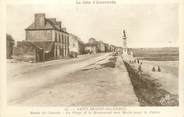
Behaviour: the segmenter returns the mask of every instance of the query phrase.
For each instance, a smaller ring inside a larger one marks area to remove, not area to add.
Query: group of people
[[[140,76],[143,72],[142,67],[142,63],[139,59],[135,59],[133,60],[129,60],[129,63],[132,64],[137,64],[138,65],[137,70],[137,72]],[[157,66],[153,66],[152,68],[152,72],[161,72],[161,68],[158,64]]]
[[[157,70],[155,66],[152,67],[152,72],[157,72],[155,71],[161,72],[161,69],[159,65],[157,65]]]
[[[139,59],[133,59],[135,60],[130,60],[129,62],[130,64],[137,63],[138,63],[139,65],[140,61]]]
[[[139,59],[133,59],[135,60],[130,60],[129,63],[132,64],[137,63],[138,64],[137,71],[138,74],[141,75],[143,71],[142,70],[142,61],[141,63]]]

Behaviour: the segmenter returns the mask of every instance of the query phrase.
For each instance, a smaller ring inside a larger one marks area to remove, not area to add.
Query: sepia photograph
[[[41,106],[61,107],[66,106],[71,107],[86,106],[90,107],[94,106],[155,107],[170,106],[175,107],[179,107],[179,18],[179,5],[174,3],[162,4],[120,4],[116,1],[110,0],[105,1],[99,0],[95,1],[76,0],[73,5],[53,4],[6,4],[6,49],[7,79],[7,105],[20,107]]]

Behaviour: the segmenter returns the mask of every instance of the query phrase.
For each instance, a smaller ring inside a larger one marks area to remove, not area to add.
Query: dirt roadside
[[[51,86],[46,88],[39,94],[21,102],[20,101],[18,105],[31,106],[139,106],[139,103],[137,98],[135,94],[126,68],[121,58],[120,57],[116,58],[116,57],[109,56],[107,57],[99,60],[82,68],[77,71],[70,73],[58,81],[57,84]]]
[[[70,73],[74,72],[90,64],[107,57],[110,54],[108,53],[100,55],[99,55],[85,59],[82,60],[77,62],[73,60],[73,62],[65,63],[67,64],[62,64],[62,61],[57,61],[57,63],[53,62],[55,63],[53,65],[49,64],[49,67],[42,66],[42,67],[38,65],[36,69],[35,67],[34,70],[31,70],[22,74],[19,74],[13,77],[12,76],[13,73],[8,75],[8,84],[7,82],[8,90],[8,103],[11,104],[15,104],[31,98],[38,95],[42,94],[43,91],[56,85],[65,78],[66,75]],[[12,71],[15,72],[16,74],[16,71]]]

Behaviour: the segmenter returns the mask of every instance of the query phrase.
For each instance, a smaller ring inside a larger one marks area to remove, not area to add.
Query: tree
[[[14,43],[15,43],[13,38],[10,34],[6,34],[6,54],[8,59],[12,58],[13,50]]]

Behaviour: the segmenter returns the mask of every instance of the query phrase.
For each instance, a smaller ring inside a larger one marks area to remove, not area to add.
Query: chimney
[[[64,27],[61,29],[65,32],[66,32],[66,28]]]
[[[58,20],[57,25],[58,23],[60,30],[62,26],[61,21],[59,21]]]
[[[36,13],[35,16],[35,27],[37,28],[41,28],[45,26],[45,14],[43,13]]]

